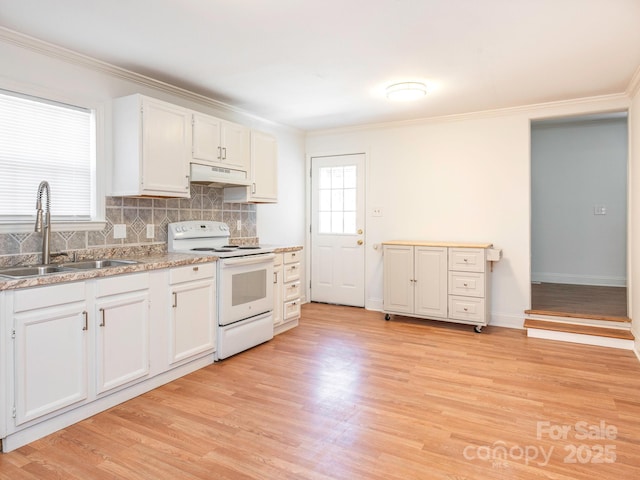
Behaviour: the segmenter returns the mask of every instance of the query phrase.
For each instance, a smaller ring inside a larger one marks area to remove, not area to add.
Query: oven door
[[[274,303],[273,298],[273,267],[275,254],[270,253],[223,259],[219,260],[220,270],[220,277],[218,281],[219,300],[218,311],[218,317],[219,325],[226,325],[273,310]]]

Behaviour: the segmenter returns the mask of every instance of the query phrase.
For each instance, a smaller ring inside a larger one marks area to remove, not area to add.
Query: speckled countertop
[[[184,265],[207,263],[217,261],[218,257],[175,253],[166,253],[151,255],[125,257],[129,260],[135,260],[140,263],[87,270],[81,270],[55,273],[37,276],[14,279],[0,276],[0,291],[14,289],[48,285],[52,284],[84,280],[95,278],[174,267]]]
[[[97,269],[69,271],[16,279],[0,276],[0,291],[7,290],[40,286],[66,282],[78,281],[109,276],[175,267],[177,266],[215,262],[219,258],[214,255],[198,255],[178,253],[169,253],[153,250],[146,254],[141,254],[142,249],[128,251],[116,250],[111,251],[103,250],[100,255],[93,254],[88,258],[117,258],[137,261],[138,263]],[[302,250],[302,246],[272,246],[274,253],[283,253]]]

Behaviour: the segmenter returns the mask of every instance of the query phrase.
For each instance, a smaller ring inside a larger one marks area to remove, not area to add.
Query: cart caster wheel
[[[482,331],[482,326],[476,326],[475,325],[474,330],[476,333],[481,333]]]
[[[391,315],[389,314],[385,314],[385,317],[384,317],[386,321],[389,321],[391,319]]]

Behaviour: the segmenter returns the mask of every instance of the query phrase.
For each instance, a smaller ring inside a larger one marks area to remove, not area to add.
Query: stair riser
[[[634,350],[634,341],[630,340],[607,337],[602,337],[595,335],[588,335],[562,332],[532,328],[527,328],[527,336],[534,338],[538,338],[590,345],[600,346],[628,350]]]

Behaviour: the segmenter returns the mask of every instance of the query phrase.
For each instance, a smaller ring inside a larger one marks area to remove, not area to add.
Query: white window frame
[[[95,210],[94,218],[87,221],[57,221],[52,217],[51,225],[52,231],[96,231],[103,230],[106,224],[105,215],[105,173],[106,175],[104,134],[105,126],[105,108],[103,103],[89,100],[80,97],[70,96],[47,89],[30,86],[18,85],[12,82],[0,81],[0,89],[15,93],[78,107],[93,111],[94,126],[95,152],[94,178],[95,188],[94,194]],[[32,196],[34,200],[34,214],[32,219],[10,222],[0,221],[0,233],[28,233],[34,231],[35,219],[35,202],[37,191],[32,192],[25,192],[25,195]],[[52,196],[65,194],[63,192],[53,191]]]

